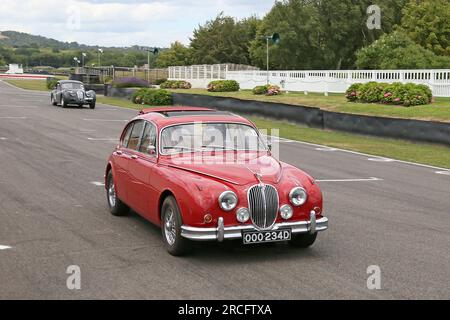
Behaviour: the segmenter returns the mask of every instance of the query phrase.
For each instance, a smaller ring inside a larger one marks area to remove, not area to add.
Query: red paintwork
[[[111,155],[106,171],[112,170],[115,181],[117,195],[124,202],[145,218],[158,225],[160,224],[160,207],[166,195],[171,194],[175,197],[182,214],[183,224],[196,227],[209,227],[216,226],[219,217],[223,217],[225,226],[231,226],[241,224],[236,220],[235,211],[241,207],[247,207],[247,190],[258,182],[251,170],[255,172],[263,170],[263,182],[275,186],[279,194],[280,205],[289,203],[288,194],[291,189],[296,186],[302,186],[308,193],[308,201],[300,207],[294,207],[294,216],[288,221],[309,220],[309,214],[314,207],[322,207],[322,193],[312,177],[299,169],[288,164],[275,160],[268,152],[220,151],[213,153],[209,152],[205,155],[199,152],[195,153],[196,162],[187,164],[179,164],[184,157],[189,157],[193,155],[164,156],[166,155],[152,156],[122,148],[119,144],[116,151],[137,155],[139,159],[129,160],[125,155],[119,156],[115,152]],[[200,121],[205,122],[235,122],[250,125],[256,128],[252,122],[242,117],[234,115],[194,115],[178,117],[168,117],[156,112],[192,110],[188,107],[172,107],[147,110],[133,120],[142,119],[153,122],[157,126],[158,136],[161,129],[167,125]],[[225,212],[218,206],[218,197],[225,190],[232,190],[238,195],[239,202],[234,211]],[[208,225],[204,221],[204,216],[207,212],[214,218]],[[215,158],[227,161],[221,165],[211,164]],[[244,164],[233,161],[234,156],[244,160]],[[285,221],[279,217],[277,222]]]

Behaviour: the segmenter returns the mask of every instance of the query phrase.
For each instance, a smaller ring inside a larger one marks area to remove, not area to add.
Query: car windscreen
[[[163,129],[161,133],[161,154],[170,154],[197,151],[215,151],[240,150],[263,151],[267,151],[267,148],[260,138],[256,130],[252,127],[248,125],[236,123],[209,123],[200,122],[194,123],[175,125]]]
[[[79,83],[64,83],[62,84],[61,85],[62,89],[67,90],[73,90],[84,89],[84,88],[83,84]]]

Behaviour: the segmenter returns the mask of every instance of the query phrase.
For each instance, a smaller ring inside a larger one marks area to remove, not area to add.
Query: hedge
[[[396,82],[391,84],[374,82],[369,82],[365,84],[361,83],[352,84],[347,90],[346,95],[347,100],[354,102],[391,104],[396,105],[402,105],[407,107],[411,106],[428,104],[432,102],[432,93],[430,88],[426,85],[410,83],[405,84]]]
[[[158,89],[142,88],[133,93],[131,97],[131,101],[136,104],[145,105],[159,106],[164,105],[172,105],[172,95],[169,91],[162,89]]]
[[[239,91],[240,87],[238,82],[234,80],[215,80],[217,81],[213,81],[208,84],[207,90],[211,92],[230,92]]]
[[[117,78],[112,81],[112,86],[116,87],[117,88],[132,88],[136,87],[147,88],[149,87],[149,83],[145,80],[139,78],[133,77],[124,77],[120,78]]]
[[[160,88],[163,89],[189,89],[192,87],[190,83],[186,81],[180,80],[168,80],[160,84]]]
[[[47,89],[52,90],[54,89],[57,84],[58,80],[56,78],[48,77],[46,80],[46,85]]]

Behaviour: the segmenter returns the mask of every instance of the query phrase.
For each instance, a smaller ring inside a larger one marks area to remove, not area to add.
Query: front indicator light
[[[236,213],[236,217],[239,222],[243,223],[247,222],[250,218],[250,213],[248,209],[246,208],[239,208]]]
[[[293,215],[293,209],[290,205],[286,204],[280,207],[280,213],[282,218],[286,220],[290,219]]]

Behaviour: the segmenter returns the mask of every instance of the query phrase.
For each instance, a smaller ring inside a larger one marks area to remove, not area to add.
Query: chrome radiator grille
[[[275,222],[278,212],[279,200],[277,190],[273,186],[260,184],[261,185],[256,185],[250,188],[248,192],[248,198],[249,210],[251,215],[251,219],[253,223],[257,228],[262,229],[267,229],[273,226]]]

